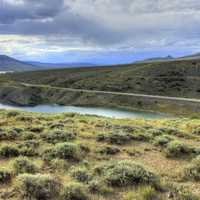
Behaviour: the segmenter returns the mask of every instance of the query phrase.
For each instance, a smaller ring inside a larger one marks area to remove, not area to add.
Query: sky
[[[200,52],[200,0],[94,0],[0,0],[0,54],[5,54],[23,60],[37,60],[43,62],[76,62],[99,63],[106,63],[110,64],[117,63],[125,63],[147,58],[171,55],[175,57]]]

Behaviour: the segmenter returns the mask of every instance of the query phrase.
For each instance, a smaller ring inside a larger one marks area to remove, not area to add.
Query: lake
[[[169,118],[169,116],[165,114],[154,113],[150,112],[134,111],[130,111],[119,109],[106,108],[96,107],[86,107],[70,106],[50,105],[41,105],[33,107],[22,107],[0,104],[0,109],[13,110],[17,110],[30,112],[39,113],[47,113],[51,114],[66,113],[72,113],[85,114],[101,116],[107,117],[120,119],[121,118],[132,118],[136,119],[137,118],[152,119],[156,119]]]
[[[0,71],[0,74],[12,73],[12,71]]]

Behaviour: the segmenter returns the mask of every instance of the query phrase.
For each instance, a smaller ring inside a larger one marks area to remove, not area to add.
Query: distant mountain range
[[[187,59],[185,60],[190,59],[200,59],[200,53],[196,53],[196,54],[191,55],[179,58],[182,59]]]
[[[28,71],[43,70],[61,68],[67,68],[84,67],[88,67],[97,66],[96,64],[86,63],[46,63],[26,61],[20,61],[11,57],[4,55],[0,55],[0,72],[13,72]]]
[[[155,62],[159,62],[172,61],[187,60],[200,59],[200,53],[195,53],[197,54],[194,54],[186,56],[175,58],[169,55],[170,56],[164,57],[158,57],[147,59],[140,61],[136,62],[139,63],[147,63],[152,62],[150,63]]]
[[[15,72],[26,71],[45,70],[50,69],[67,68],[86,67],[91,67],[98,66],[97,64],[89,63],[83,63],[79,62],[75,63],[45,63],[33,61],[20,61],[14,58],[4,55],[0,55],[0,72]],[[135,63],[144,63],[161,62],[172,61],[185,60],[200,59],[200,53],[196,53],[196,54],[186,56],[177,58],[175,58],[169,55],[170,56],[164,57],[160,57],[150,58],[142,61],[138,61]]]
[[[28,61],[26,62],[32,65],[43,67],[50,69],[53,68],[62,68],[77,67],[88,67],[97,66],[96,64],[86,63],[77,63],[79,62],[75,63],[45,63],[32,61]]]

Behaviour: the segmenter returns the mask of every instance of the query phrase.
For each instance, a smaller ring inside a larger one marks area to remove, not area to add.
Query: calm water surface
[[[10,106],[2,104],[0,104],[0,109],[12,110],[12,109],[30,112],[41,113],[57,114],[60,113],[74,113],[85,114],[102,116],[106,117],[117,118],[135,118],[154,119],[168,118],[170,117],[164,114],[136,111],[129,111],[125,110],[108,108],[94,107],[84,107],[70,106],[50,105],[41,105],[33,107],[24,107]]]
[[[12,73],[12,71],[0,71],[0,74]]]

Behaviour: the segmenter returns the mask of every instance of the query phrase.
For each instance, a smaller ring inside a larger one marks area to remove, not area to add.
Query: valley
[[[10,104],[14,104],[24,106],[46,104],[55,104],[75,106],[94,106],[116,108],[123,108],[131,110],[144,110],[156,112],[164,112],[177,115],[197,115],[200,109],[198,100],[200,96],[200,84],[199,80],[200,70],[200,60],[184,61],[177,61],[149,63],[101,67],[68,69],[62,69],[13,73],[0,76],[1,85],[0,90],[1,103]]]
[[[51,0],[0,0],[0,200],[200,200],[200,38],[200,1],[195,0]]]

